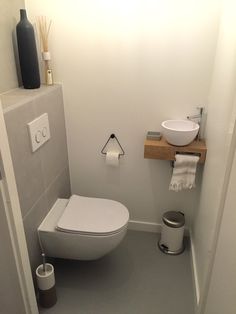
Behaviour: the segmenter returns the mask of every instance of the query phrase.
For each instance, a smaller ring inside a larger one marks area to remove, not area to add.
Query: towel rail
[[[201,157],[201,153],[190,152],[176,151],[175,154],[181,154],[188,155],[192,155],[196,156]]]
[[[180,154],[187,155],[198,156],[200,160],[201,154],[201,153],[186,152],[176,151],[175,154]],[[175,160],[171,160],[170,162],[172,169],[174,166],[174,164]]]

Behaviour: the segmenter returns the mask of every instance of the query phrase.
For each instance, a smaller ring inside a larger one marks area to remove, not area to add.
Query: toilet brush
[[[43,267],[43,271],[45,275],[46,273],[46,260],[45,253],[42,253]]]

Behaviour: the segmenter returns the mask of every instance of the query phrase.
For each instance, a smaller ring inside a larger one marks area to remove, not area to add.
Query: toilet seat
[[[58,221],[56,229],[64,232],[80,234],[96,236],[104,236],[113,234],[118,232],[122,230],[127,225],[129,218],[129,213],[126,207],[120,203],[112,200],[85,197],[76,195],[72,195],[62,215]]]

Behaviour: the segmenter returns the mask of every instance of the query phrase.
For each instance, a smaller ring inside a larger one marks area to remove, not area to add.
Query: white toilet
[[[58,199],[41,224],[38,228],[38,233],[42,251],[48,256],[62,258],[84,260],[92,260],[100,258],[115,248],[122,240],[126,234],[129,218],[129,213],[126,207],[120,203],[112,200],[85,197],[74,195],[69,199]]]

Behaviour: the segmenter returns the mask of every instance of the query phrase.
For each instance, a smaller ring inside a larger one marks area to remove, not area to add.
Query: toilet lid
[[[104,199],[84,197],[75,195],[73,195],[70,199],[62,215],[57,224],[57,229],[67,232],[81,233],[90,234],[90,233],[98,235],[104,234],[113,233],[120,230],[128,223],[129,217],[129,213],[126,207],[120,203],[116,201]]]

